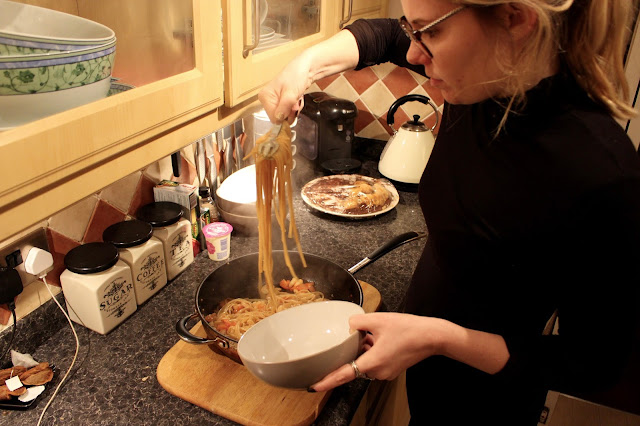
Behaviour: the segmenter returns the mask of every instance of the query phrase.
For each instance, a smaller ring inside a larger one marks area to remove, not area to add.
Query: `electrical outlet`
[[[44,228],[40,228],[4,247],[0,249],[0,265],[4,267],[10,267],[19,262],[15,268],[18,272],[22,281],[23,286],[26,286],[32,282],[37,280],[37,277],[26,272],[25,273],[24,262],[31,248],[36,247],[49,251],[48,243],[46,237],[46,232]]]

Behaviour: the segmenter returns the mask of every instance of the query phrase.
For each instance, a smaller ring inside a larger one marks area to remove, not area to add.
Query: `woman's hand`
[[[392,380],[409,367],[433,355],[444,355],[486,372],[493,374],[502,369],[510,356],[503,338],[497,335],[464,328],[442,319],[397,313],[371,313],[350,317],[350,329],[368,331],[364,347],[364,353],[357,358],[356,363],[359,371],[371,379]],[[349,363],[332,372],[311,387],[316,391],[326,391],[355,379],[355,371]]]
[[[307,49],[292,61],[269,83],[260,92],[258,97],[271,121],[278,124],[285,119],[292,123],[303,106],[302,101],[305,92],[315,81],[330,75],[353,68],[357,65],[359,57],[358,47],[353,34],[347,30],[343,30],[326,40]]]
[[[306,52],[296,58],[285,67],[278,76],[266,85],[259,93],[258,97],[271,121],[278,124],[284,120],[288,120],[290,124],[294,121],[298,113],[302,108],[302,101],[305,91],[313,82],[310,78],[311,68],[309,54]]]

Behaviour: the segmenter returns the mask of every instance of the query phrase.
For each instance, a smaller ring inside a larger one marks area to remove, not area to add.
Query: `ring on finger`
[[[357,379],[362,378],[368,380],[373,380],[373,379],[369,377],[364,373],[360,372],[360,371],[354,359],[350,364],[355,374],[355,378]]]

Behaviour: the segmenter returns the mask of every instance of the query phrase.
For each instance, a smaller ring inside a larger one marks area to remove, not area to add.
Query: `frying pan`
[[[260,298],[258,290],[258,253],[253,253],[232,260],[216,269],[202,281],[196,292],[195,299],[196,312],[180,319],[176,324],[176,330],[181,339],[189,343],[208,344],[211,349],[241,363],[237,351],[237,340],[223,334],[210,325],[206,320],[206,316],[219,310],[222,301],[229,298]],[[322,292],[327,299],[349,301],[363,306],[363,294],[359,281],[352,275],[365,266],[405,243],[425,237],[427,233],[407,232],[394,237],[356,264],[347,270],[333,262],[312,254],[304,254],[308,267],[303,267],[297,252],[290,252],[290,258],[294,269],[305,282],[314,282],[316,290]],[[283,252],[274,250],[272,255],[274,264],[273,271],[274,282],[278,282],[283,278],[290,278],[290,273],[284,262]],[[189,332],[186,324],[198,316],[206,333],[207,338],[198,337]]]

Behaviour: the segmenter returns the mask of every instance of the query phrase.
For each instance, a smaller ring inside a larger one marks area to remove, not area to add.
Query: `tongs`
[[[279,146],[276,141],[276,139],[280,132],[282,128],[283,124],[281,122],[280,124],[276,124],[271,128],[265,141],[261,143],[257,146],[257,150],[260,155],[266,158],[271,158],[277,151]]]

